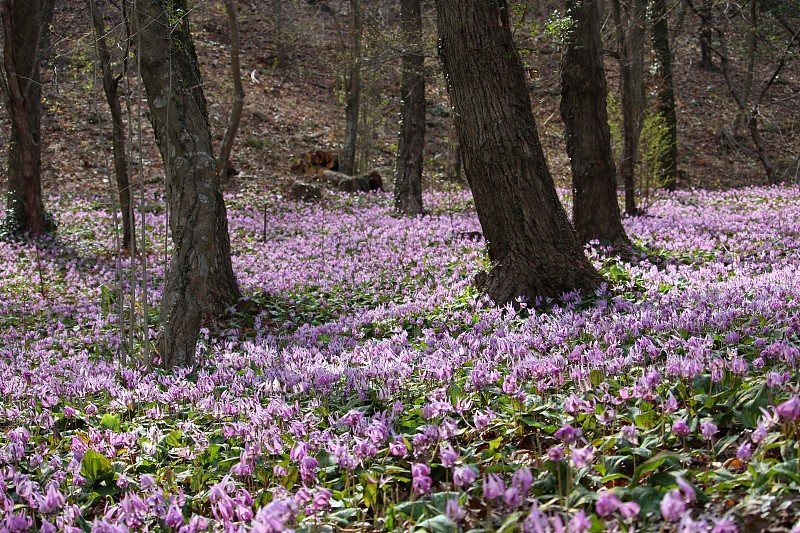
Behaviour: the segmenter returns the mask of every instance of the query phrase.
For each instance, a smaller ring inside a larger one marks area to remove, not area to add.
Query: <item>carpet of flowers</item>
[[[101,199],[65,196],[47,200],[60,225],[58,238],[36,244],[0,242],[0,531],[383,531],[523,531],[528,532],[667,531],[706,532],[799,531],[800,471],[798,448],[800,329],[800,191],[793,187],[724,192],[682,192],[659,198],[645,216],[625,221],[638,252],[625,262],[597,246],[587,251],[610,282],[592,295],[569,294],[533,309],[495,308],[470,285],[474,274],[487,267],[484,242],[473,238],[479,226],[466,192],[427,194],[428,216],[406,220],[393,214],[389,195],[332,196],[321,203],[292,203],[268,193],[246,192],[228,199],[235,270],[246,299],[201,335],[197,370],[149,371],[142,360],[144,325],[119,327],[119,309],[130,315],[130,260],[116,258],[112,216]],[[162,202],[149,196],[148,290],[150,326],[155,327],[164,267]]]

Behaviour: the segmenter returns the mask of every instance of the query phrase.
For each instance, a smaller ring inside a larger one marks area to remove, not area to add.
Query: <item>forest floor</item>
[[[93,52],[82,0],[58,2],[56,54],[46,75],[45,203],[60,225],[57,236],[33,242],[0,243],[0,531],[244,531],[551,532],[626,532],[800,533],[800,380],[800,204],[795,183],[767,188],[751,149],[719,144],[734,115],[720,74],[698,71],[688,36],[677,43],[683,191],[652,194],[647,215],[623,221],[638,251],[625,262],[601,248],[587,248],[589,258],[609,282],[594,294],[567,294],[544,309],[497,309],[471,284],[475,274],[489,266],[484,242],[466,237],[480,229],[469,190],[452,181],[449,112],[441,81],[430,85],[424,217],[398,217],[388,193],[352,194],[329,192],[320,202],[292,202],[282,197],[296,159],[309,149],[335,149],[342,129],[335,65],[337,35],[347,25],[338,3],[286,4],[289,65],[276,69],[270,3],[240,2],[247,104],[234,159],[241,173],[226,186],[233,265],[245,299],[201,333],[197,369],[154,370],[148,366],[170,248],[158,154],[145,115],[130,163],[144,182],[136,220],[146,226],[146,255],[131,258],[118,255],[106,113],[94,75]],[[557,106],[557,53],[540,36],[525,45],[536,50],[531,86],[543,142],[567,210],[571,202]],[[193,14],[215,141],[220,141],[227,110],[226,23],[216,2],[199,2]],[[370,72],[367,167],[391,177],[398,80],[388,58],[376,53]],[[766,135],[778,161],[790,162],[798,153],[791,99],[768,108]],[[797,71],[788,68],[776,94],[788,97],[797,89]],[[135,104],[128,118],[134,135],[140,128]]]
[[[227,186],[231,192],[252,185],[282,189],[298,176],[290,169],[305,152],[321,149],[336,152],[343,136],[343,107],[340,100],[341,42],[346,42],[347,16],[341,2],[285,2],[282,35],[287,57],[286,66],[278,66],[273,10],[268,2],[239,2],[241,57],[246,96],[241,126],[232,157],[239,174]],[[110,122],[94,60],[94,45],[85,2],[78,0],[59,1],[54,25],[53,52],[45,72],[44,152],[44,193],[106,190],[110,175]],[[698,67],[696,39],[689,22],[673,41],[679,131],[681,188],[721,189],[767,183],[745,128],[734,129],[736,109],[720,70],[704,71]],[[399,81],[394,8],[387,8],[372,16],[366,36],[365,87],[360,155],[362,171],[382,173],[384,183],[391,188],[399,104]],[[559,114],[558,50],[551,37],[524,25],[516,32],[530,76],[529,84],[541,138],[556,182],[567,187],[570,173],[563,140],[563,126]],[[228,31],[223,9],[218,2],[198,2],[191,13],[215,144],[221,143],[231,102]],[[455,145],[448,102],[435,53],[434,16],[429,6],[425,14],[428,73],[425,185],[434,188],[453,187]],[[776,82],[760,117],[764,136],[784,181],[798,180],[800,148],[800,116],[796,112],[796,98],[800,89],[800,68],[790,60]],[[131,162],[133,180],[139,179],[139,147],[146,182],[161,181],[161,164],[146,115],[139,120],[135,81],[128,90],[131,100],[126,119],[133,142]],[[611,97],[609,107],[616,150],[619,146],[620,114],[618,100]],[[756,64],[755,83],[766,82],[774,65],[766,61]],[[614,91],[618,83],[616,60],[607,57],[608,86]],[[648,172],[643,170],[640,196],[646,204],[646,191],[658,185],[646,183]],[[8,118],[1,114],[2,131],[7,131]],[[4,159],[6,143],[0,143],[0,158]],[[117,15],[109,11],[109,25]],[[734,61],[733,72],[743,67]]]

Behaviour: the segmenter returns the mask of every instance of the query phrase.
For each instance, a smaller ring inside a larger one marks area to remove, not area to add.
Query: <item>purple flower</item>
[[[389,446],[389,450],[392,455],[401,457],[406,455],[408,450],[406,445],[401,436],[398,435],[390,442]]]
[[[427,465],[420,463],[416,463],[412,465],[412,478],[413,476],[412,486],[417,494],[423,494],[428,492],[432,484],[432,480],[430,476],[430,469]]]
[[[551,528],[546,516],[542,513],[539,510],[537,501],[535,499],[531,505],[531,509],[529,514],[523,522],[523,533],[540,533],[549,532]]]
[[[470,467],[466,466],[462,466],[454,469],[453,477],[453,481],[456,487],[462,487],[468,485],[472,483],[476,480],[477,476],[475,472]]]
[[[290,460],[295,461],[299,461],[308,454],[309,448],[308,444],[304,442],[297,442],[294,446],[290,452]]]
[[[496,416],[492,411],[487,409],[487,412],[480,411],[476,411],[476,412],[473,418],[476,429],[481,430],[485,429],[496,417]]]
[[[316,476],[316,469],[319,465],[318,461],[314,458],[310,456],[306,456],[301,459],[300,465],[300,472],[302,480],[306,483],[308,483],[313,480]]]
[[[176,528],[180,526],[184,525],[184,521],[183,516],[179,507],[173,502],[169,507],[168,511],[165,518],[165,522],[169,527]]]
[[[285,531],[285,526],[293,517],[297,510],[296,504],[290,499],[274,500],[260,509],[256,515],[252,530],[251,531],[255,533],[279,533]]]
[[[330,499],[332,495],[331,491],[321,487],[314,494],[312,506],[314,512],[318,512],[322,510],[327,509],[330,505]]]
[[[445,515],[449,517],[452,521],[457,523],[463,520],[466,516],[466,512],[459,503],[458,499],[454,498],[448,498],[445,510]]]
[[[556,462],[560,462],[564,459],[565,455],[564,448],[560,446],[554,446],[548,449],[548,457],[551,461]]]
[[[587,516],[584,510],[580,510],[569,520],[569,529],[570,533],[583,533],[591,528],[592,524],[591,520]]]
[[[554,436],[562,441],[568,445],[573,443],[582,436],[582,430],[574,428],[570,424],[565,424],[559,429],[555,432]]]
[[[693,486],[681,477],[677,476],[675,479],[680,491],[683,495],[686,502],[692,502],[696,500],[696,492]]]
[[[736,457],[739,461],[743,462],[747,462],[751,457],[753,452],[749,442],[745,442],[740,445],[737,451]]]
[[[621,515],[626,519],[631,519],[637,516],[640,512],[640,507],[638,503],[632,501],[620,504],[619,509]]]
[[[529,490],[533,482],[533,475],[529,467],[525,466],[516,471],[512,478],[512,486],[518,488],[521,493],[526,494]]]
[[[731,520],[727,518],[715,519],[712,518],[715,524],[710,533],[738,533],[738,528],[735,523]]]
[[[703,438],[707,440],[712,440],[718,431],[718,427],[714,423],[709,421],[705,421],[700,424],[700,431]]]
[[[146,474],[140,475],[140,485],[143,490],[153,489],[156,485],[155,479],[152,475]]]
[[[663,518],[668,521],[673,522],[678,521],[686,510],[686,504],[679,489],[673,489],[666,494],[660,503],[660,508]]]
[[[678,399],[677,401],[671,392],[670,392],[666,402],[664,404],[664,413],[673,413],[678,410]]]
[[[55,484],[50,484],[47,489],[45,497],[39,497],[39,512],[46,514],[52,513],[62,508],[66,501],[65,496],[60,492]]]
[[[498,498],[504,493],[506,488],[504,483],[497,474],[489,474],[488,476],[484,476],[483,483],[483,490],[484,498],[490,500]]]
[[[688,435],[691,433],[690,429],[687,424],[684,420],[680,419],[675,422],[672,426],[672,430],[675,435],[679,437],[683,437]]]
[[[766,438],[768,433],[767,429],[764,424],[761,418],[757,422],[757,429],[751,434],[751,439],[754,444],[758,444]]]
[[[591,464],[594,459],[594,452],[592,446],[588,446],[583,448],[574,448],[571,455],[574,466],[579,469],[587,467]]]
[[[517,487],[512,486],[505,489],[503,493],[503,497],[505,504],[512,508],[517,507],[522,503],[522,495]]]
[[[621,428],[621,432],[624,439],[634,445],[638,444],[638,440],[636,434],[636,429],[635,425],[626,425]]]
[[[614,513],[620,506],[621,502],[618,497],[611,492],[606,490],[601,490],[598,495],[599,496],[595,506],[598,516],[602,517],[606,517]]]
[[[446,467],[452,467],[455,463],[459,456],[458,452],[456,452],[450,443],[445,443],[440,446],[440,456],[441,464]]]
[[[46,519],[42,518],[42,523],[40,529],[40,533],[55,533],[58,529],[56,526],[48,522]]]
[[[707,533],[708,529],[707,521],[702,517],[695,520],[690,513],[685,513],[682,517],[678,526],[678,530],[681,533]]]
[[[782,417],[788,420],[793,421],[797,420],[800,415],[800,398],[793,396],[792,397],[778,405],[776,408],[776,412]]]

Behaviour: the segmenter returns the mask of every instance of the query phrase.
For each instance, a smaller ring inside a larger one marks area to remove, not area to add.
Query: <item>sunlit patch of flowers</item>
[[[142,301],[131,304],[131,260],[114,257],[113,219],[96,199],[54,198],[49,201],[60,222],[58,239],[36,245],[0,242],[0,531],[280,531],[381,530],[573,532],[628,531],[745,532],[762,523],[800,531],[790,510],[800,488],[798,457],[800,290],[800,201],[796,188],[770,188],[721,193],[685,192],[658,198],[647,216],[625,221],[638,249],[631,261],[620,261],[598,244],[586,250],[610,282],[592,295],[567,294],[540,307],[494,308],[470,286],[472,276],[486,266],[483,242],[470,238],[480,229],[466,193],[437,193],[425,197],[431,214],[410,220],[394,215],[388,195],[335,196],[320,203],[292,203],[267,194],[244,193],[229,200],[234,266],[246,297],[227,317],[203,330],[197,370],[148,371],[141,359],[144,330]],[[152,229],[147,278],[150,310],[158,302],[163,274],[164,215],[154,203],[145,217]],[[140,267],[133,276],[136,294],[143,294]]]

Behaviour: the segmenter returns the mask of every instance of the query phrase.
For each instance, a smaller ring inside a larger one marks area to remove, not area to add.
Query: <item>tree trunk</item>
[[[219,315],[239,298],[240,292],[232,270],[226,212],[212,149],[203,86],[189,29],[187,0],[136,0],[135,28],[138,32],[141,74],[147,92],[151,119],[166,171],[167,198],[171,212],[170,226],[174,248],[163,294],[160,314],[161,328],[157,348],[164,368],[193,366],[198,332],[204,319]]]
[[[345,106],[345,134],[340,159],[340,171],[349,175],[354,175],[356,171],[356,151],[361,91],[361,82],[360,63],[362,28],[360,0],[350,0],[351,34],[352,39],[349,70],[345,78],[346,101]]]
[[[594,290],[602,280],[585,256],[556,193],[540,144],[522,66],[512,38],[507,3],[503,0],[436,0],[439,34],[439,50],[454,111],[457,136],[462,146],[465,174],[472,190],[476,209],[488,246],[492,267],[488,275],[476,276],[476,282],[499,304],[514,303],[517,297],[527,297],[535,304],[548,297],[557,297],[567,291],[578,289],[588,292]]]
[[[617,197],[616,174],[610,142],[610,135],[606,105],[607,91],[602,52],[600,11],[596,0],[566,0],[565,12],[573,21],[568,33],[561,65],[561,98],[560,112],[565,124],[567,149],[571,164],[573,177],[573,224],[579,240],[584,243],[596,240],[623,249],[630,249],[630,242],[622,225]]]
[[[1,86],[5,105],[10,117],[11,126],[8,154],[8,191],[6,213],[6,229],[10,234],[19,236],[26,234],[37,236],[45,233],[48,229],[45,219],[41,188],[41,103],[42,97],[40,67],[42,55],[47,43],[54,7],[54,0],[0,0],[0,15],[4,36],[4,48]]]
[[[713,7],[711,1],[707,0],[701,0],[700,4],[698,7],[698,12],[701,16],[699,35],[699,42],[701,57],[700,68],[709,72],[714,70],[712,45],[711,47],[713,33],[710,20]]]
[[[111,52],[107,45],[105,24],[95,0],[88,0],[89,7],[94,29],[99,62],[101,67],[104,92],[108,103],[112,122],[112,144],[114,168],[123,224],[123,248],[131,254],[135,253],[136,247],[134,224],[134,219],[125,150],[125,137],[122,110],[118,94],[119,83],[121,78],[113,76],[111,69]]]
[[[234,90],[232,107],[222,144],[218,167],[218,174],[224,183],[232,172],[232,166],[230,162],[230,157],[241,119],[245,95],[241,78],[240,55],[240,42],[235,0],[224,0],[231,42],[230,60],[231,64],[231,76]]]
[[[284,40],[284,26],[285,24],[283,12],[283,0],[273,0],[273,14],[275,19],[274,38],[274,42],[276,49],[276,54],[277,58],[276,67],[279,69],[285,68],[288,64],[286,46]]]
[[[420,48],[422,37],[422,24],[420,0],[400,0],[400,7],[402,31],[404,42],[401,70],[401,120],[399,137],[395,186],[395,207],[402,213],[408,215],[417,215],[423,212],[421,179],[422,175],[425,126],[425,78],[423,69],[424,57]]]
[[[737,83],[730,68],[731,58],[728,46],[728,24],[725,18],[722,27],[717,30],[720,44],[720,56],[723,74],[729,89],[740,111],[737,117],[736,124],[744,124],[748,129],[765,172],[769,184],[774,184],[777,178],[777,173],[768,151],[765,141],[758,128],[758,123],[757,119],[760,105],[785,64],[786,59],[796,40],[800,35],[800,30],[793,35],[782,55],[771,77],[762,87],[757,96],[753,99],[754,71],[758,41],[759,7],[758,2],[750,2],[750,13],[746,44],[746,68],[742,84]]]
[[[625,213],[634,217],[639,211],[636,205],[635,170],[645,107],[644,78],[644,49],[646,0],[630,0],[632,4],[621,4],[621,0],[614,0],[613,5],[614,15],[618,34],[621,98],[621,103],[623,118],[623,146],[620,159],[619,172],[625,188]]]
[[[665,148],[660,154],[658,179],[662,186],[668,190],[675,190],[677,183],[677,163],[678,159],[677,124],[672,72],[672,60],[669,39],[669,31],[665,0],[652,0],[651,8],[652,24],[652,39],[656,62],[656,75],[658,98],[658,113],[662,120],[665,128],[664,135]]]

